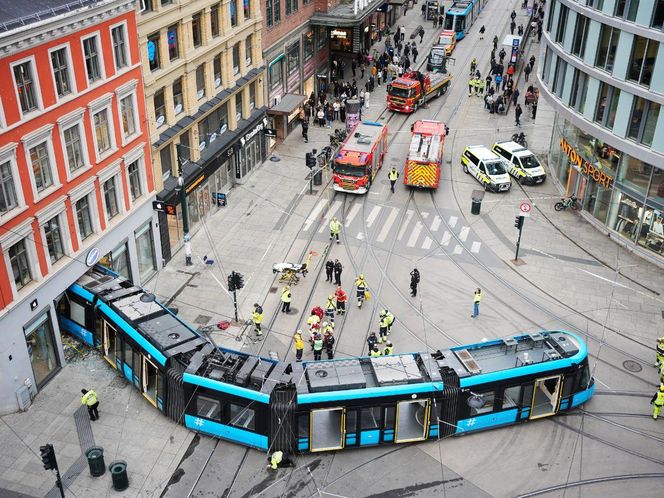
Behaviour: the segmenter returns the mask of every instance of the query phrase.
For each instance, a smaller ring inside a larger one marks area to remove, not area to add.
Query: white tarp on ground
[[[510,47],[514,46],[513,45],[513,40],[515,39],[519,40],[519,46],[521,46],[522,41],[523,37],[522,36],[512,35],[506,35],[502,43],[502,45]]]

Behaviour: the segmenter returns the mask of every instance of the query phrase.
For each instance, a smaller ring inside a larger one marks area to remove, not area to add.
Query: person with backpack
[[[420,281],[420,274],[417,268],[414,268],[411,272],[410,274],[411,278],[410,286],[411,290],[411,297],[415,297],[417,293],[417,288]]]

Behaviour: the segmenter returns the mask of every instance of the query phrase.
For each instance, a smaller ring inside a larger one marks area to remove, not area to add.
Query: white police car
[[[504,159],[497,155],[485,146],[467,146],[461,156],[461,162],[464,172],[473,176],[484,186],[485,190],[490,190],[494,192],[506,192],[510,190],[511,186],[511,181],[507,171],[508,164]]]
[[[543,183],[547,177],[544,169],[535,155],[530,151],[514,141],[495,142],[491,149],[497,154],[506,159],[508,163],[508,172],[518,181],[523,184],[532,185]]]

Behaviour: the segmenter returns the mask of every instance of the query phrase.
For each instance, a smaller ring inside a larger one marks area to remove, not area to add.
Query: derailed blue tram
[[[200,432],[259,449],[310,452],[341,450],[345,448],[425,441],[541,418],[572,409],[588,400],[594,392],[594,382],[589,372],[587,347],[579,336],[565,331],[546,331],[430,352],[295,363],[286,363],[213,346],[209,341],[139,287],[112,272],[97,266],[72,285],[57,306],[61,327],[90,346],[99,348],[104,358],[156,408],[175,421]]]

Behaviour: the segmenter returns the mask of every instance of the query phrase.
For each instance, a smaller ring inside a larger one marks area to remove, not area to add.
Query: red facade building
[[[84,0],[70,3],[57,0],[42,2],[19,2],[0,13],[0,345],[0,414],[25,406],[36,392],[63,365],[63,355],[56,312],[64,290],[97,261],[141,284],[157,271],[156,253],[160,255],[158,229],[152,208],[154,185],[146,118],[134,3],[126,0]],[[50,4],[48,12],[33,12]]]

